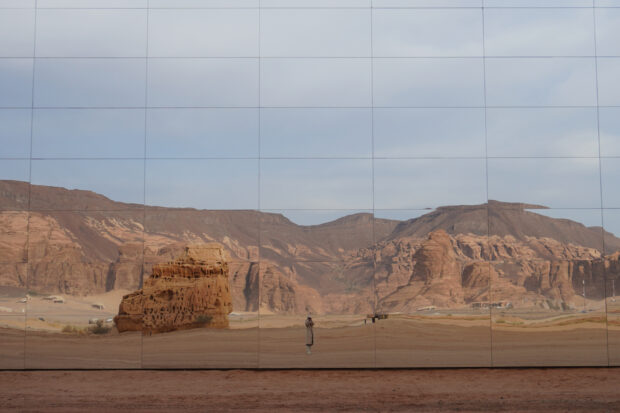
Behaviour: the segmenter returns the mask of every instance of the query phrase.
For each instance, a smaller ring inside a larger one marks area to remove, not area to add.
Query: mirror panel
[[[528,209],[525,205],[493,203],[489,211],[491,262],[491,307],[494,366],[599,366],[607,364],[607,340],[605,302],[605,264],[600,209]],[[519,223],[517,232],[511,231]]]

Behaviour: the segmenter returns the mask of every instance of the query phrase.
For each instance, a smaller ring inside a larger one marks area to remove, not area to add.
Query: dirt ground
[[[553,369],[450,369],[428,370],[300,370],[158,371],[52,371],[0,372],[0,411],[38,412],[191,411],[232,412],[237,411],[265,412],[280,411],[408,412],[453,411],[547,412],[552,411],[609,412],[620,411],[620,368],[557,368]]]
[[[37,330],[23,330],[24,317],[11,317],[18,320],[23,329],[0,327],[0,369],[113,369],[146,368],[150,369],[177,368],[392,368],[483,367],[614,366],[620,365],[620,331],[615,327],[606,330],[604,323],[579,323],[567,326],[538,328],[522,327],[493,327],[492,338],[488,321],[450,320],[451,324],[438,320],[414,319],[410,320],[390,319],[373,324],[330,328],[315,328],[315,344],[309,357],[305,350],[305,327],[293,326],[285,328],[197,329],[142,336],[139,332],[113,333],[102,335],[79,335]]]

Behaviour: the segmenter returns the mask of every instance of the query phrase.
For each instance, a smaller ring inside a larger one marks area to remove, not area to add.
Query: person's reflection
[[[313,330],[314,323],[310,315],[309,314],[306,320],[305,319],[306,333],[306,350],[307,354],[311,354],[311,347],[313,344],[314,339]]]

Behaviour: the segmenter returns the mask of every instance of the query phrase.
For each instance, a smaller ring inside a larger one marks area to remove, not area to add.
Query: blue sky
[[[294,211],[314,209],[346,213],[376,209],[403,217],[421,208],[486,202],[486,198],[543,204],[562,209],[620,208],[614,185],[620,177],[620,89],[616,74],[620,72],[620,9],[598,8],[596,32],[591,8],[511,8],[513,1],[487,0],[483,17],[479,1],[453,3],[416,1],[377,0],[372,14],[367,1],[320,2],[263,0],[264,9],[182,9],[198,5],[195,1],[176,1],[174,10],[166,0],[152,0],[147,29],[143,0],[85,1],[78,10],[72,0],[42,0],[37,14],[36,63],[33,74],[34,10],[3,9],[0,19],[0,179],[27,179],[31,171],[33,183],[95,190],[115,200],[197,208],[256,209]],[[567,2],[537,1],[524,6],[559,5]],[[252,7],[256,1],[235,1],[227,6]],[[299,222],[316,223],[318,218],[299,218]],[[599,58],[593,59],[595,39]],[[392,9],[403,5],[423,8]]]

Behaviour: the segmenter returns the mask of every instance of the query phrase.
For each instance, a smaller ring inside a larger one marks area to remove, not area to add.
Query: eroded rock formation
[[[124,297],[119,307],[119,313],[114,319],[119,331],[141,331],[145,333],[155,333],[201,327],[224,328],[228,326],[228,314],[233,310],[229,284],[229,270],[224,250],[220,244],[211,243],[203,245],[189,246],[182,257],[170,262],[153,266],[151,277],[145,280],[143,288]]]
[[[0,180],[0,254],[0,286],[33,291],[42,295],[59,294],[77,296],[99,295],[115,290],[134,291],[141,288],[154,266],[171,261],[184,254],[185,245],[218,242],[228,254],[229,290],[236,311],[299,314],[364,314],[376,311],[412,312],[424,306],[464,307],[483,302],[509,301],[516,307],[573,307],[581,303],[584,283],[588,300],[601,300],[605,294],[605,278],[608,293],[620,284],[620,239],[598,227],[588,227],[570,220],[552,218],[535,212],[541,206],[495,202],[481,205],[447,206],[406,221],[380,219],[368,214],[356,214],[319,225],[300,226],[279,214],[249,211],[174,209],[115,202],[93,192],[31,185],[21,182]],[[29,186],[33,196],[32,211],[27,212]]]
[[[527,307],[558,308],[575,307],[583,301],[582,294],[584,288],[588,299],[601,300],[605,297],[605,279],[616,278],[620,267],[620,253],[604,256],[596,249],[572,244],[562,243],[550,238],[499,236],[488,237],[471,234],[450,235],[441,229],[430,233],[426,240],[405,237],[378,245],[376,256],[377,268],[376,277],[380,310],[388,312],[411,312],[421,307],[432,306],[447,308],[469,306],[477,302],[509,302],[515,307]]]

